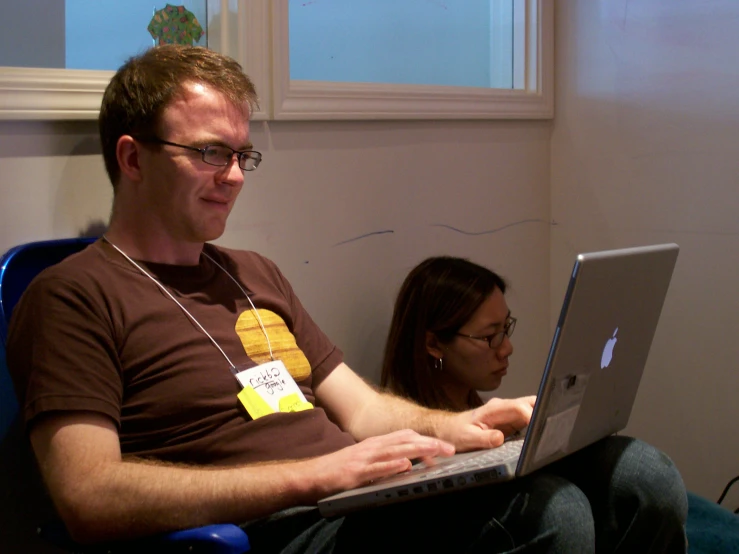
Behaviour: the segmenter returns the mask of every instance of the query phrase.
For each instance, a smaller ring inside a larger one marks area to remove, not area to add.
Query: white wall
[[[739,62],[736,54],[739,41],[739,4],[733,0],[561,0],[557,2],[556,107],[552,145],[552,266],[552,318],[557,308],[575,252],[658,242],[677,242],[682,249],[628,431],[664,449],[677,462],[689,488],[716,500],[728,480],[739,473],[739,442],[735,436],[739,417],[737,361],[739,357],[739,221],[737,217],[739,162]],[[735,491],[724,503],[733,508],[739,505],[739,494]]]

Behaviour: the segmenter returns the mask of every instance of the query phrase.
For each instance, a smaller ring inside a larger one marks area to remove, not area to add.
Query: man
[[[249,141],[249,115],[256,102],[254,87],[235,61],[200,47],[159,46],[127,62],[113,78],[104,95],[99,121],[103,154],[115,193],[109,228],[103,239],[44,273],[28,290],[15,312],[8,348],[9,361],[40,470],[61,517],[76,540],[89,542],[144,535],[216,522],[244,522],[256,551],[354,552],[379,548],[503,552],[592,552],[598,525],[613,544],[636,540],[628,529],[650,529],[650,540],[638,547],[664,551],[682,543],[685,506],[680,504],[680,477],[666,458],[662,460],[645,497],[669,492],[660,509],[649,510],[651,499],[599,515],[589,504],[612,475],[607,468],[590,496],[562,477],[545,475],[464,494],[452,494],[327,521],[319,517],[314,504],[322,497],[409,469],[411,461],[495,446],[530,420],[534,398],[494,399],[476,410],[457,414],[429,410],[373,389],[342,362],[342,354],[314,324],[276,266],[256,253],[218,248],[208,243],[220,237],[248,170],[255,170],[262,158]],[[292,404],[296,409],[259,417],[260,398],[246,395],[235,375],[278,359],[304,396]]]

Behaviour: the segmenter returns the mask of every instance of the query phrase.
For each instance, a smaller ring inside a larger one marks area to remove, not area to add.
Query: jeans
[[[684,554],[686,550],[685,523],[687,515],[687,496],[681,476],[667,455],[643,442],[623,436],[611,436],[527,476],[510,481],[367,510],[332,520],[322,519],[315,508],[300,508],[286,511],[245,526],[255,554],[278,552],[293,553],[423,552],[521,554],[555,553],[559,554],[598,553],[638,554],[649,553]]]

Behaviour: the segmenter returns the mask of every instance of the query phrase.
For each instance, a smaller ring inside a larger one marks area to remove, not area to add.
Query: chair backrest
[[[72,238],[26,243],[11,248],[0,259],[0,339],[2,343],[2,357],[0,361],[0,441],[4,438],[17,415],[18,407],[16,396],[5,362],[4,347],[7,339],[8,325],[14,308],[29,283],[44,269],[59,262],[68,256],[83,249],[94,241],[94,238]]]
[[[5,345],[10,318],[18,301],[30,282],[44,269],[81,250],[95,239],[81,238],[33,242],[11,248],[0,259],[0,367],[0,504],[13,507],[10,513],[5,512],[0,520],[0,542],[10,551],[48,551],[49,546],[35,536],[38,524],[55,516],[50,502],[41,502],[46,493],[35,469],[35,463],[25,436],[19,413],[19,408],[12,381],[7,370],[5,355]]]
[[[23,292],[31,281],[43,270],[61,261],[70,255],[80,251],[97,239],[86,237],[33,242],[23,244],[12,248],[5,253],[0,260],[0,338],[4,345],[7,338],[8,324],[14,308]]]

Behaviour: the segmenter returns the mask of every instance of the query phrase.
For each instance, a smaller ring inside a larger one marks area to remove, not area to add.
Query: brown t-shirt
[[[205,334],[166,293],[104,241],[100,241],[43,272],[29,287],[13,313],[7,347],[8,364],[27,424],[42,414],[58,411],[91,411],[107,415],[118,425],[122,453],[185,463],[228,465],[260,461],[301,458],[328,453],[354,443],[353,438],[331,422],[321,407],[294,413],[276,413],[252,421],[236,397],[241,388],[224,356]],[[275,358],[282,360],[309,402],[316,404],[313,388],[342,361],[343,356],[312,320],[275,264],[258,254],[206,245],[204,251],[240,283],[258,310]],[[236,367],[250,367],[269,360],[268,340],[247,298],[230,277],[203,254],[198,266],[140,263],[198,320]]]

